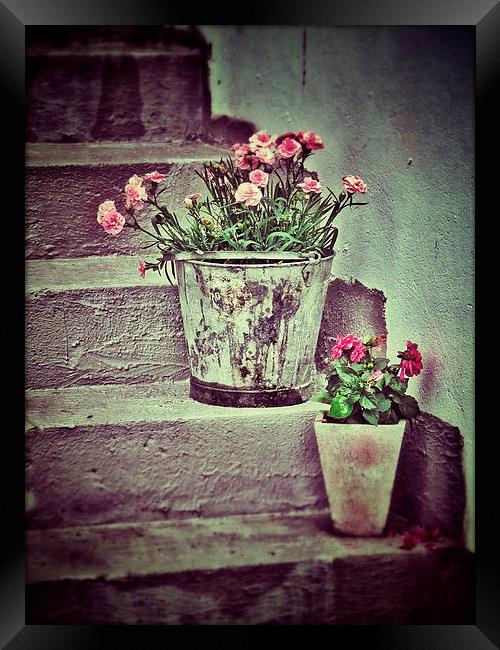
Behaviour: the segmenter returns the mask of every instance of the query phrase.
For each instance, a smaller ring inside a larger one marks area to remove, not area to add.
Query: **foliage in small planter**
[[[154,241],[145,248],[155,247],[161,256],[155,261],[139,261],[139,273],[143,276],[148,269],[161,270],[178,252],[247,251],[270,252],[293,252],[322,257],[332,254],[338,231],[333,222],[342,209],[367,204],[353,200],[354,194],[366,194],[367,186],[359,176],[343,176],[342,181],[343,189],[338,195],[320,183],[317,173],[306,168],[306,161],[314,152],[325,148],[322,139],[313,131],[287,132],[276,137],[265,131],[259,131],[250,137],[248,143],[233,144],[234,161],[231,157],[204,164],[201,172],[196,172],[204,182],[208,196],[204,197],[198,193],[187,196],[182,207],[187,211],[186,219],[180,219],[175,210],[162,204],[159,197],[167,190],[162,186],[168,175],[156,171],[140,176],[133,174],[124,189],[124,208],[127,218],[120,213],[112,200],[103,201],[98,208],[97,220],[107,233],[117,235],[126,227],[142,231]],[[152,231],[145,227],[144,219],[149,219]],[[153,208],[152,216],[144,209]]]
[[[327,374],[327,389],[315,399],[330,404],[326,420],[346,423],[395,424],[401,419],[411,419],[420,413],[416,398],[406,394],[409,378],[419,374],[423,368],[422,359],[417,344],[406,341],[406,350],[398,352],[399,364],[391,364],[387,358],[382,356],[381,346],[387,340],[385,336],[373,337],[363,340],[351,335],[337,338],[332,350],[333,359],[331,368]]]

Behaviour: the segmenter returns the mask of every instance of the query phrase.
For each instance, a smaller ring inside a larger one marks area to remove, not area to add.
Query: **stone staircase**
[[[194,170],[202,161],[220,158],[234,140],[248,137],[248,123],[211,119],[208,77],[209,47],[196,29],[170,28],[28,28],[28,104],[26,166],[26,358],[27,622],[77,624],[283,624],[472,623],[471,555],[462,546],[464,492],[461,458],[462,439],[457,429],[425,413],[407,427],[387,530],[399,531],[414,524],[438,526],[446,538],[436,549],[401,550],[401,535],[367,540],[335,537],[331,530],[312,422],[319,405],[313,402],[285,408],[239,409],[205,406],[188,398],[188,364],[176,287],[152,272],[140,279],[135,266],[141,251],[136,232],[109,238],[95,220],[97,205],[107,198],[115,198],[131,175],[156,169],[167,174],[170,205],[181,205],[184,196],[201,188]],[[320,372],[334,336],[353,331],[386,333],[383,293],[334,278],[329,288],[316,358]]]

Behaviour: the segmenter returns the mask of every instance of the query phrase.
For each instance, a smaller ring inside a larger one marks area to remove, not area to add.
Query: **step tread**
[[[122,255],[94,256],[75,258],[60,258],[45,260],[27,260],[26,265],[26,278],[25,289],[26,293],[36,293],[42,291],[58,291],[112,288],[143,287],[157,286],[174,291],[164,274],[148,271],[143,279],[139,274],[137,268],[138,257],[156,257],[156,252],[147,251],[143,253],[138,246],[138,254],[134,256]]]
[[[176,141],[171,143],[127,142],[62,143],[26,143],[25,152],[26,167],[80,166],[119,165],[147,163],[156,164],[186,164],[192,162],[201,162],[218,159],[229,155],[229,150],[205,143]]]
[[[119,580],[134,576],[153,576],[189,571],[207,571],[227,568],[285,564],[303,562],[331,562],[340,558],[408,555],[409,551],[400,549],[401,537],[357,538],[336,536],[332,533],[328,511],[276,513],[188,519],[180,521],[115,524],[27,531],[27,583],[66,580]],[[412,554],[430,553],[422,545],[411,550]],[[450,542],[443,542],[438,546],[447,546]]]
[[[48,46],[32,46],[27,48],[26,53],[27,57],[76,57],[99,56],[118,56],[149,57],[167,57],[171,58],[184,57],[201,57],[202,53],[199,48],[195,49],[179,46],[172,47],[161,44],[154,46],[151,45],[143,48],[131,47],[128,43],[114,43],[110,45],[100,44],[89,45],[83,46],[79,44],[71,45],[64,48],[56,48]]]
[[[189,384],[187,381],[159,382],[143,384],[108,384],[49,389],[33,389],[26,391],[26,430],[36,429],[40,430],[151,422],[183,422],[197,420],[206,420],[212,424],[216,420],[231,418],[245,419],[250,418],[265,421],[287,418],[295,418],[310,414],[312,419],[319,409],[326,408],[324,404],[311,401],[292,406],[260,409],[213,406],[200,403],[189,397]]]

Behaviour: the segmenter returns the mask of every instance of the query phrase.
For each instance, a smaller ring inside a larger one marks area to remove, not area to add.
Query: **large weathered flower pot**
[[[191,397],[201,402],[214,405],[246,407],[281,406],[303,402],[310,397],[314,357],[323,309],[334,256],[311,261],[294,254],[283,255],[253,254],[247,257],[233,252],[230,259],[218,253],[199,259],[179,258],[175,261],[182,315],[191,371]]]
[[[382,536],[387,519],[393,487],[406,421],[402,419],[399,423],[390,425],[346,424],[323,422],[324,413],[319,413],[315,422],[315,430],[323,474],[334,530],[348,535],[359,536]]]

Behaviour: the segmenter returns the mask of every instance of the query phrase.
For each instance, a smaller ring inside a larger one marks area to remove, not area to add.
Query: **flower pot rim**
[[[315,424],[320,424],[329,426],[340,427],[364,427],[368,430],[375,430],[379,427],[396,427],[403,423],[406,425],[408,419],[402,418],[396,423],[386,424],[388,423],[381,423],[377,425],[373,425],[368,423],[359,423],[327,422],[323,422],[323,418],[327,415],[327,411],[319,410],[315,418]]]
[[[297,253],[289,253],[250,251],[208,251],[203,253],[180,253],[175,255],[174,260],[199,266],[231,268],[249,266],[257,268],[261,267],[272,268],[280,268],[294,266],[302,266],[306,264],[319,264],[333,259],[337,251],[333,251],[331,255],[322,257]],[[239,263],[231,263],[230,260],[239,259]],[[245,257],[249,260],[248,264],[244,263]],[[261,263],[254,263],[261,258]]]

